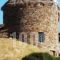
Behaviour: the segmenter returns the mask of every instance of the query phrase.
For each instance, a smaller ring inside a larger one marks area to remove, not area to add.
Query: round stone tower
[[[26,32],[28,36],[28,41],[29,39],[29,35],[33,34],[33,32],[36,33],[38,33],[39,37],[37,37],[36,35],[37,40],[31,39],[32,40],[36,41],[35,40],[37,41],[35,42],[36,44],[38,39],[39,42],[38,43],[41,42],[39,43],[43,43],[47,45],[51,44],[49,45],[54,44],[52,45],[56,44],[56,42],[58,39],[58,33],[57,29],[58,19],[58,15],[57,6],[53,1],[49,2],[50,1],[44,1],[46,2],[43,1],[39,2],[41,1],[38,2],[37,0],[32,2],[30,1],[28,2],[23,4],[23,6],[19,9],[17,17],[18,17],[18,20],[20,20],[19,27],[20,27],[19,30],[21,32]],[[20,17],[21,15],[22,13],[22,17]]]
[[[4,20],[8,20],[6,24],[7,27],[7,24],[9,29],[11,29],[8,31],[12,31],[12,29],[14,33],[15,31],[19,34],[20,32],[20,36],[21,35],[25,34],[24,35],[23,37],[27,37],[28,42],[31,43],[29,42],[34,41],[34,44],[38,44],[38,46],[41,42],[42,44],[42,46],[49,48],[53,48],[54,49],[56,45],[56,43],[58,39],[58,33],[57,28],[58,20],[58,16],[57,5],[52,1],[54,0],[49,1],[51,0],[42,0],[44,1],[40,0],[27,0],[29,1],[25,0],[18,0],[20,1],[16,0],[17,1],[13,0],[10,0],[8,4],[7,5],[6,10],[5,8],[5,13],[6,19]],[[33,40],[32,38],[33,35]],[[26,41],[26,38],[25,39]]]

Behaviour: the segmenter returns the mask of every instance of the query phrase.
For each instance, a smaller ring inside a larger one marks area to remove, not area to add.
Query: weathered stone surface
[[[58,14],[57,5],[53,3],[45,3],[41,2],[37,3],[36,2],[34,3],[22,4],[18,5],[20,4],[14,5],[10,5],[9,3],[5,10],[4,13],[5,11],[5,25],[8,29],[8,31],[9,33],[14,32],[18,32],[16,33],[22,32],[26,32],[28,35],[28,39],[29,41],[29,36],[31,32],[38,32],[36,33],[40,32],[44,32],[45,36],[45,40],[42,45],[42,46],[48,48],[49,49],[53,48],[51,49],[56,49],[56,43],[58,39],[58,32],[57,28],[58,20]],[[34,38],[33,41],[35,41]],[[38,41],[39,45],[40,45],[40,44]]]
[[[20,31],[23,32],[44,32],[45,34],[45,42],[49,44],[47,45],[51,44],[46,41],[50,41],[53,45],[54,42],[56,44],[58,33],[57,29],[58,17],[57,8],[56,10],[57,6],[53,4],[52,6],[49,5],[48,7],[48,4],[45,4],[47,5],[37,7],[33,5],[34,6],[29,6],[25,8],[23,8],[23,12],[24,14],[20,21]],[[19,13],[18,15],[20,16]],[[22,26],[23,26],[23,27],[22,28]]]
[[[9,0],[9,4],[23,4],[28,3],[26,4],[31,3],[43,2],[47,3],[51,2],[51,3],[56,1],[54,0]]]
[[[8,30],[4,25],[0,25],[0,38],[7,38],[8,36]]]

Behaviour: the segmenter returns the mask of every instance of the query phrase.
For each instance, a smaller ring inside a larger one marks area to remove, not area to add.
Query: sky
[[[60,0],[56,0],[58,1],[58,5],[60,5]]]
[[[3,24],[3,11],[1,11],[1,7],[8,1],[6,0],[0,0],[0,24]]]
[[[1,7],[9,0],[0,0],[0,24],[3,24],[3,10],[2,12]],[[60,21],[57,26],[58,26],[58,30],[60,31]],[[60,0],[55,0],[53,1],[57,1],[58,5],[60,5]]]

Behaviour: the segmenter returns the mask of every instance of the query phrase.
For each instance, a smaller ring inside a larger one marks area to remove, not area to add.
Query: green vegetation
[[[60,57],[56,57],[49,55],[51,54],[45,53],[33,53],[29,55],[24,57],[22,60],[60,60]]]

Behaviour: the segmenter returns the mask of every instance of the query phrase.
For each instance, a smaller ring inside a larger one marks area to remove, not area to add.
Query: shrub
[[[34,54],[30,54],[30,55],[23,58],[22,60],[53,60],[53,57],[47,53],[32,53]]]

